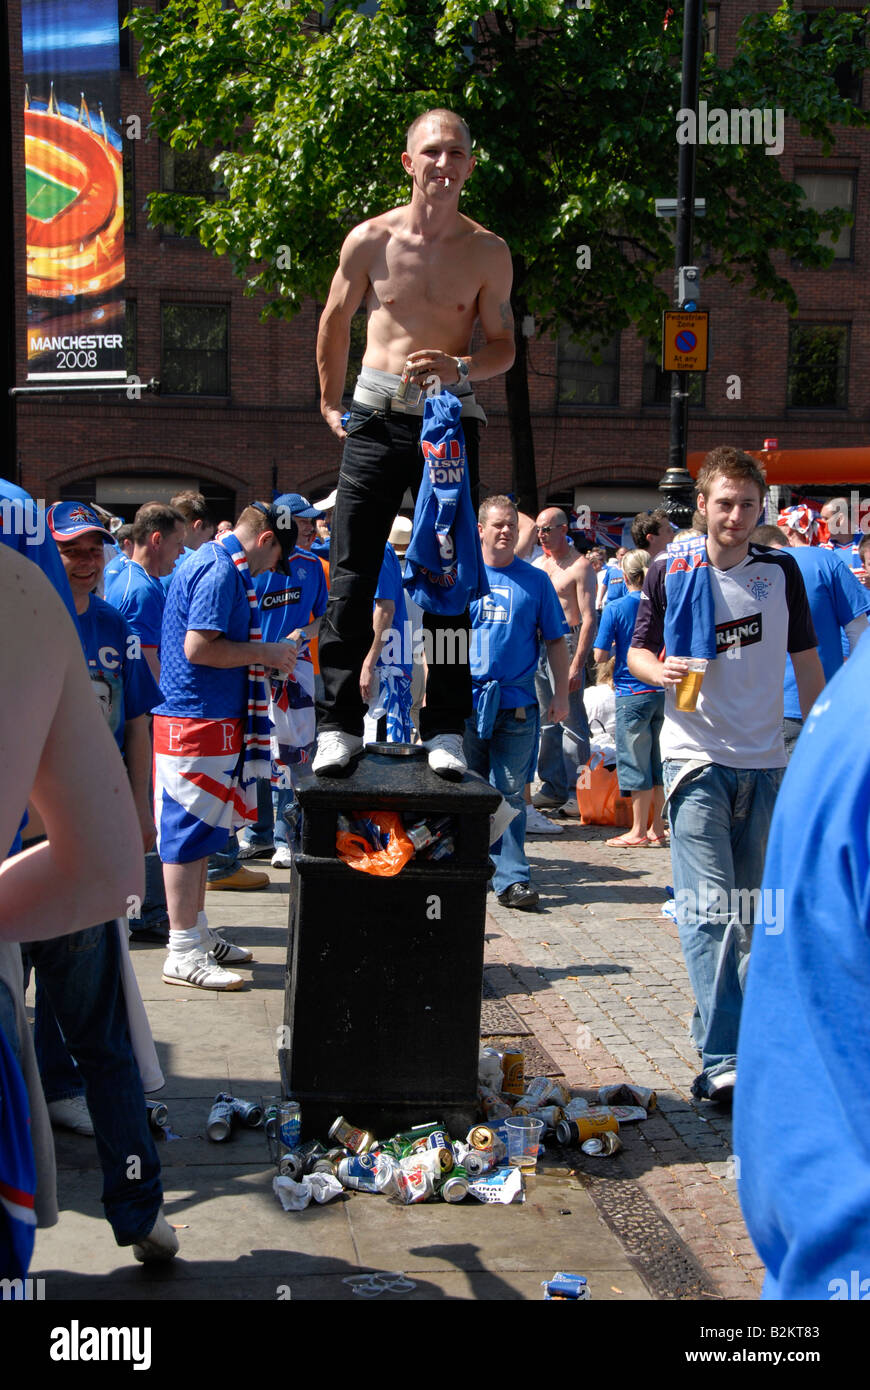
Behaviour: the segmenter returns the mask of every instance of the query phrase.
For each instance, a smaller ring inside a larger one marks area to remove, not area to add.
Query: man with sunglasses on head
[[[163,703],[154,710],[155,817],[170,920],[169,953],[163,972],[163,982],[223,991],[240,989],[244,981],[222,964],[250,964],[252,952],[224,941],[208,928],[203,909],[208,858],[225,845],[234,826],[247,820],[241,790],[245,777],[246,717],[250,708],[249,667],[260,666],[290,675],[297,661],[293,644],[260,641],[258,612],[252,577],[287,563],[295,545],[296,528],[273,507],[257,502],[244,509],[233,531],[203,546],[178,570],[166,601],[161,642]]]
[[[537,768],[541,785],[531,803],[538,811],[565,808],[565,814],[578,814],[574,797],[578,773],[589,757],[589,730],[583,699],[585,663],[596,634],[595,598],[596,594],[596,575],[589,561],[577,551],[568,539],[568,518],[562,509],[550,507],[540,513],[536,521],[537,535],[544,552],[532,563],[547,573],[556,591],[569,629],[569,714],[559,725],[549,722],[548,714],[555,692],[555,680],[544,647],[535,680],[541,721],[541,734]]]

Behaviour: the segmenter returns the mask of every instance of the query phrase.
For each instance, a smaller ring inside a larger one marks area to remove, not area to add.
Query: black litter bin
[[[486,893],[492,870],[488,855],[489,819],[500,798],[488,784],[467,776],[459,783],[448,782],[431,773],[424,755],[404,758],[368,753],[348,778],[321,779],[298,795],[303,809],[302,850],[293,863],[285,999],[284,1045],[279,1056],[284,1094],[300,1101],[303,1138],[323,1137],[339,1113],[382,1138],[422,1121],[439,1119],[459,1133],[475,1122]],[[398,811],[405,818],[454,817],[454,857],[437,863],[412,858],[395,878],[377,877],[348,866],[336,856],[336,832],[339,813],[354,817],[373,810]]]

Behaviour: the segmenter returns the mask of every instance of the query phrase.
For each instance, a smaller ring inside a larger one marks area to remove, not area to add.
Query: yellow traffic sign
[[[665,311],[663,315],[662,344],[662,371],[707,371],[708,364],[709,311]]]

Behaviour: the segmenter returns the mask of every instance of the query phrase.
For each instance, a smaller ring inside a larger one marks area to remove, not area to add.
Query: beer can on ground
[[[589,1102],[581,1097],[574,1097],[564,1107],[564,1118],[568,1120],[576,1118],[590,1109]]]
[[[472,1128],[468,1133],[466,1142],[473,1148],[483,1150],[488,1150],[493,1148],[494,1138],[493,1130],[486,1126],[480,1125]]]
[[[281,1151],[298,1149],[301,1137],[301,1108],[298,1102],[290,1100],[280,1102],[277,1108],[276,1127],[276,1135]]]
[[[616,1117],[603,1108],[591,1108],[582,1114],[570,1120],[563,1120],[557,1125],[556,1136],[559,1143],[563,1144],[580,1143],[608,1131],[618,1133],[619,1126]]]
[[[263,1108],[259,1103],[233,1099],[233,1110],[238,1119],[249,1128],[259,1128],[263,1122],[264,1116]]]
[[[328,1132],[328,1138],[339,1142],[346,1148],[357,1154],[365,1152],[377,1145],[377,1141],[372,1133],[360,1129],[350,1124],[343,1116],[338,1116]]]
[[[169,1122],[169,1114],[167,1106],[163,1102],[146,1100],[149,1126],[155,1132],[162,1134]]]
[[[460,1163],[470,1177],[475,1178],[492,1170],[496,1165],[496,1159],[492,1150],[484,1151],[470,1148],[461,1155]]]
[[[604,1156],[618,1152],[623,1146],[618,1134],[607,1130],[598,1135],[585,1140],[580,1146],[583,1152],[592,1156]]]
[[[336,1175],[344,1187],[354,1190],[373,1193],[381,1193],[391,1182],[396,1163],[388,1155],[365,1153],[352,1155],[343,1159],[339,1164]]]
[[[543,1122],[545,1130],[552,1132],[563,1117],[563,1113],[562,1108],[558,1105],[553,1104],[542,1107],[529,1113],[531,1117],[539,1119]]]
[[[462,1167],[457,1167],[440,1183],[439,1194],[442,1200],[449,1203],[461,1202],[468,1194],[469,1186],[469,1180],[467,1172]]]
[[[522,1097],[525,1089],[524,1082],[524,1057],[521,1051],[506,1051],[501,1054],[503,1081],[502,1091],[508,1094]]]
[[[404,1204],[413,1204],[427,1200],[435,1194],[435,1178],[430,1166],[426,1166],[424,1162],[418,1162],[411,1165],[410,1160],[405,1160],[397,1168],[394,1175],[397,1195]],[[408,1164],[407,1168],[402,1164]]]
[[[326,1150],[324,1145],[319,1140],[313,1139],[299,1146],[298,1152],[304,1157],[306,1166],[305,1171],[309,1173],[314,1171],[314,1166],[317,1161],[326,1156]]]
[[[231,1097],[219,1095],[211,1109],[207,1123],[207,1134],[209,1139],[215,1142],[221,1142],[227,1140],[230,1135],[234,1118],[234,1103]]]
[[[289,1150],[280,1153],[278,1160],[278,1169],[279,1175],[288,1177],[298,1182],[305,1172],[305,1157],[296,1150]]]

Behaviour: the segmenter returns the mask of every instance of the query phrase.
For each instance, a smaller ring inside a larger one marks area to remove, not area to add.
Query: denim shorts
[[[616,739],[618,783],[621,793],[649,790],[662,784],[663,778],[659,741],[664,715],[665,696],[663,691],[616,697]]]

